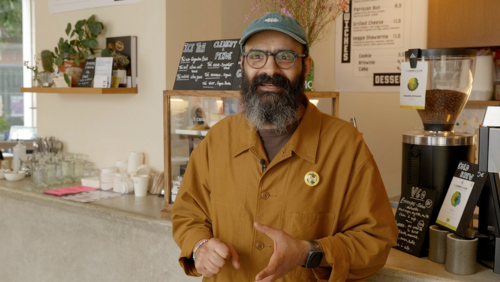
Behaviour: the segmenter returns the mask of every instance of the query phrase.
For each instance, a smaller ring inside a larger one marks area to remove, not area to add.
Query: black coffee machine
[[[493,261],[493,272],[500,273],[500,179],[499,175],[500,171],[500,107],[488,107],[484,118],[483,125],[479,130],[479,153],[478,155],[479,171],[488,172],[488,177],[484,186],[478,202],[479,211],[478,224],[478,232],[483,236],[479,236],[478,247],[478,259],[484,260]]]
[[[418,109],[417,111],[423,123],[424,130],[407,132],[403,134],[402,158],[402,192],[417,186],[438,190],[436,202],[429,224],[434,224],[458,164],[461,160],[475,163],[475,137],[471,134],[453,132],[453,128],[458,117],[466,104],[471,91],[475,68],[476,50],[466,49],[428,49],[424,50],[414,49],[406,52],[406,61],[412,65],[412,60],[427,63],[428,71],[425,102],[425,109]],[[411,58],[411,54],[418,54]]]

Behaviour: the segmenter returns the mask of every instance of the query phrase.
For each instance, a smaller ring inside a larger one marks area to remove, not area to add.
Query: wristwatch
[[[309,252],[307,256],[305,264],[301,266],[304,267],[308,269],[314,269],[319,267],[323,257],[323,251],[321,250],[319,242],[315,241],[311,241],[307,240],[311,245],[312,249]]]

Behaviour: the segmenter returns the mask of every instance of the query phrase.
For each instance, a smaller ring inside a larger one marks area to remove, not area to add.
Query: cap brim
[[[286,34],[290,36],[300,43],[304,45],[308,44],[306,42],[306,41],[295,35],[294,34],[279,28],[268,27],[264,27],[266,28],[258,29],[246,35],[240,39],[239,43],[243,46],[246,41],[249,38],[253,35],[259,32],[269,30],[278,31]]]

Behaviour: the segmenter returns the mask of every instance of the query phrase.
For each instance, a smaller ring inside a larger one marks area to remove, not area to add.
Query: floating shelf
[[[64,88],[42,87],[35,88],[21,88],[19,92],[42,93],[67,94],[138,94],[138,88],[100,88],[80,87]]]
[[[466,105],[478,105],[495,106],[500,106],[500,101],[493,100],[485,101],[474,101],[468,100],[470,101],[467,101]]]

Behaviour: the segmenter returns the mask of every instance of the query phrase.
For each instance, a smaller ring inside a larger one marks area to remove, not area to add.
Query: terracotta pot
[[[62,65],[58,67],[60,71],[60,72],[65,73],[72,77],[71,81],[72,87],[77,87],[82,73],[85,62],[84,60],[80,61],[80,64],[78,65],[72,60],[64,60]]]

